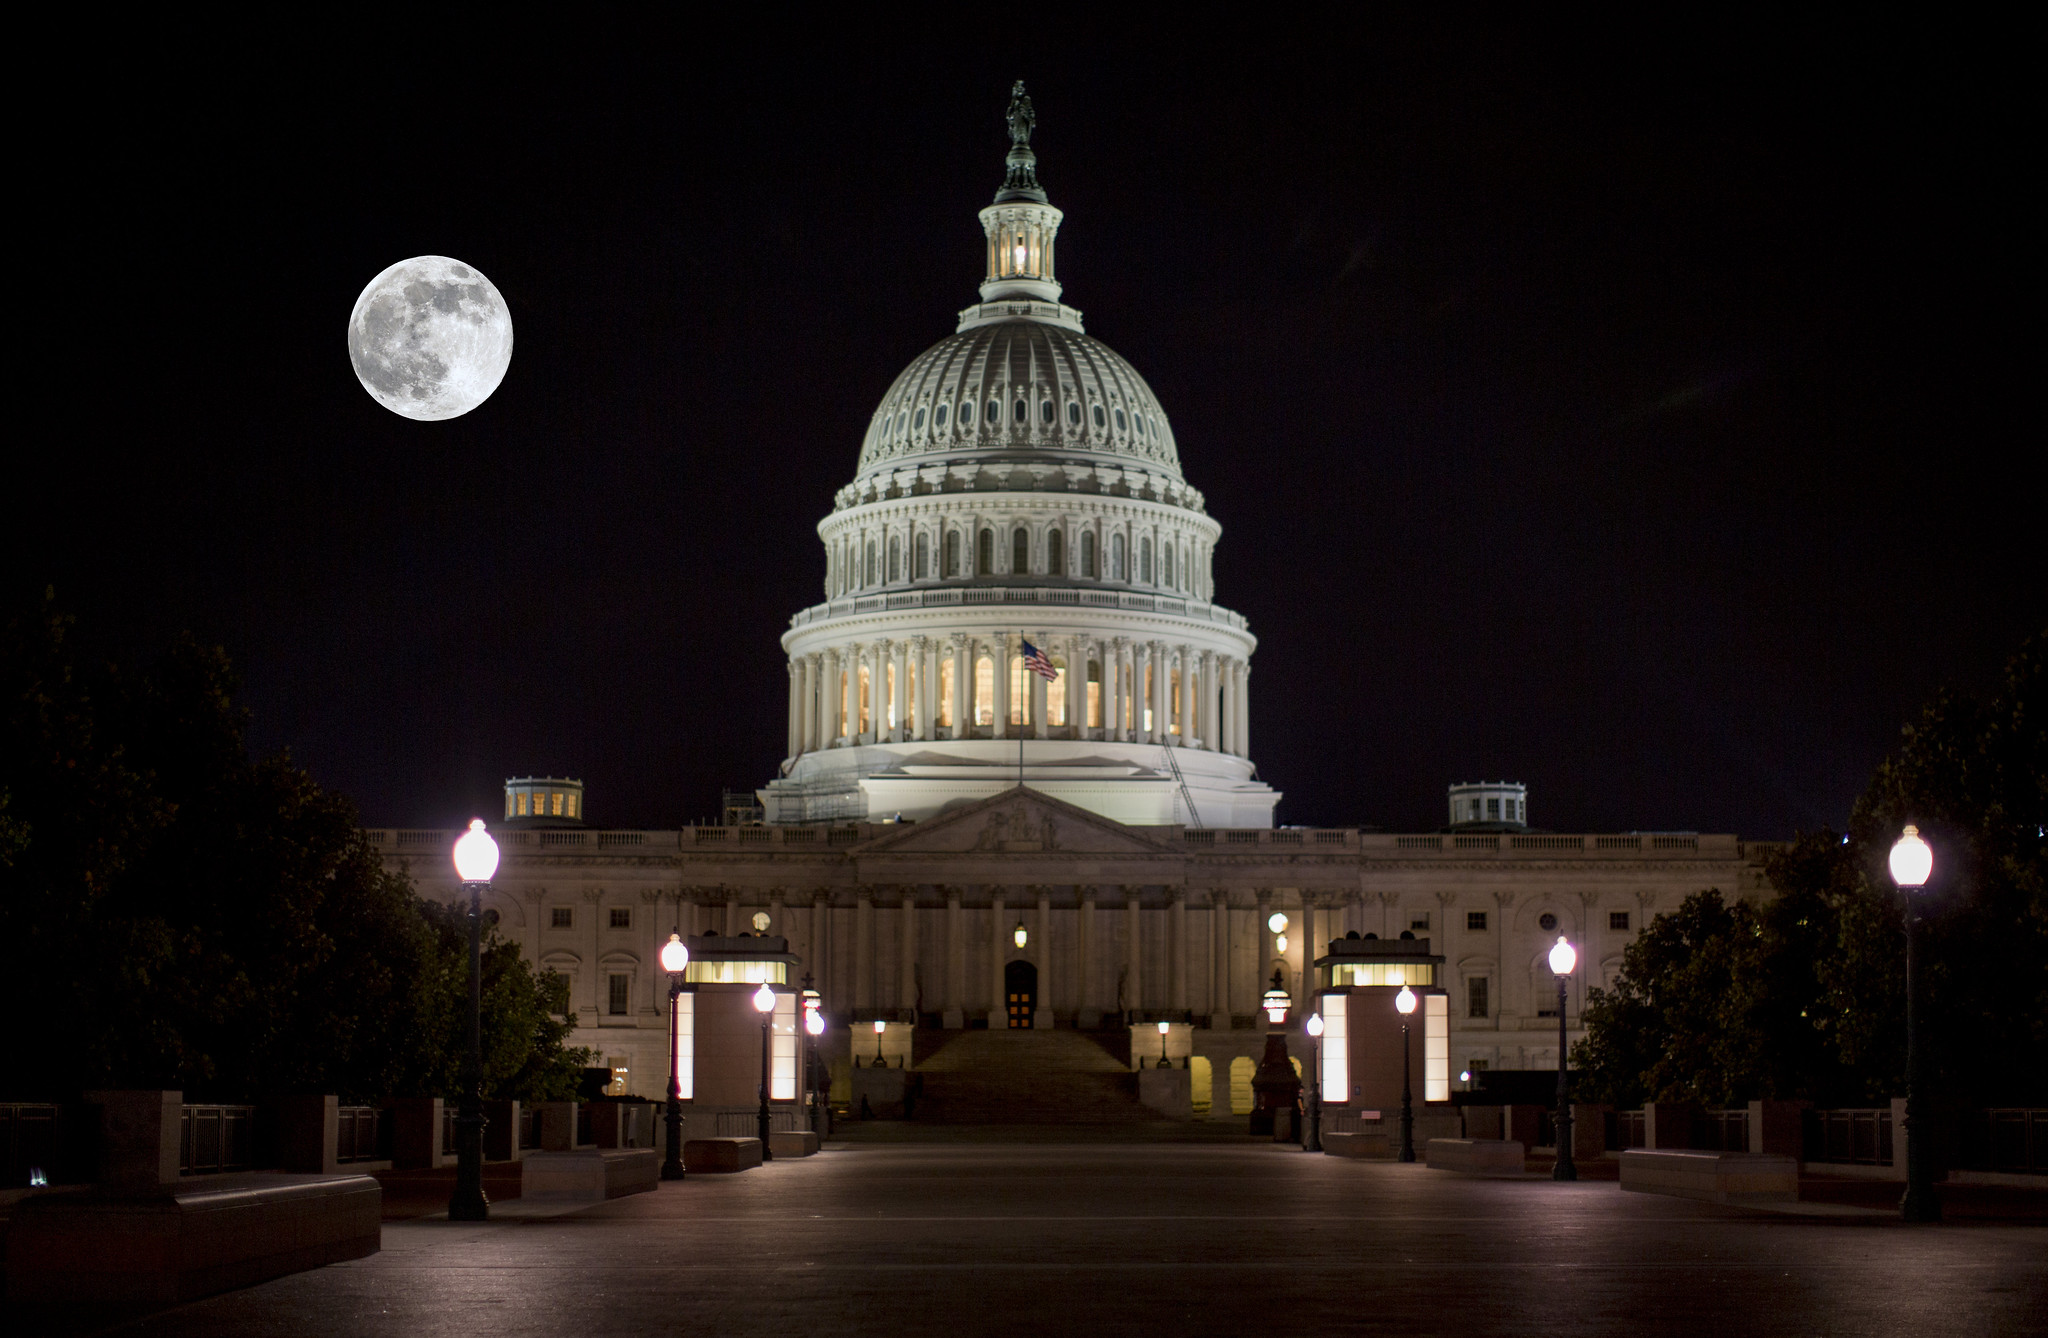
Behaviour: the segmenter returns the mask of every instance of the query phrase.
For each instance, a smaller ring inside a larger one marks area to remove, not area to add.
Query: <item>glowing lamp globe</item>
[[[660,951],[659,958],[663,970],[671,974],[680,974],[686,969],[689,959],[689,952],[677,933],[672,933],[668,941]]]
[[[1284,990],[1274,988],[1267,991],[1263,996],[1262,1005],[1266,1012],[1270,1023],[1277,1025],[1284,1022],[1289,1004],[1288,996]]]
[[[770,1013],[775,1005],[775,993],[768,984],[763,983],[752,997],[753,1006],[760,1012],[764,1014]]]
[[[1268,917],[1267,926],[1270,932],[1277,934],[1284,932],[1288,926],[1289,922],[1288,918],[1284,913],[1275,912]]]
[[[1020,949],[1026,946],[1028,939],[1027,929],[1020,921],[1013,930],[1012,936],[1015,946]]]
[[[499,863],[500,856],[497,844],[485,829],[485,823],[480,819],[472,819],[467,832],[456,841],[453,850],[453,861],[460,878],[464,883],[486,883],[492,880]]]
[[[814,1009],[806,1012],[805,1027],[808,1034],[814,1037],[821,1035],[825,1029],[825,1022],[821,1013]]]
[[[1551,969],[1555,975],[1564,976],[1571,974],[1576,964],[1577,954],[1575,948],[1561,934],[1548,953],[1548,961]]]
[[[1163,1037],[1169,1034],[1170,1024],[1165,1021],[1161,1021],[1156,1024],[1158,1034]]]
[[[885,1034],[887,1024],[884,1019],[876,1018],[872,1024],[874,1033],[879,1037]]]
[[[1904,827],[1902,837],[1893,845],[1889,858],[1890,871],[1895,882],[1901,889],[1917,889],[1924,886],[1931,874],[1933,859],[1932,850],[1919,834],[1916,826],[1908,824]]]
[[[1395,1004],[1399,1013],[1405,1016],[1413,1013],[1417,1005],[1417,997],[1409,987],[1404,985],[1396,997]]]
[[[1306,1024],[1306,1032],[1313,1038],[1319,1038],[1324,1034],[1325,1025],[1319,1013],[1314,1013]]]

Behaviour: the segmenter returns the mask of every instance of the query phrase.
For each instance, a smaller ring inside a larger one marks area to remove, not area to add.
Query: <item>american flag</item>
[[[1023,640],[1021,644],[1023,655],[1023,663],[1025,668],[1050,682],[1058,679],[1058,672],[1044,651]]]

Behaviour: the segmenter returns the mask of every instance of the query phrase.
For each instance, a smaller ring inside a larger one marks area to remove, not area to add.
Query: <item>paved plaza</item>
[[[820,1155],[726,1177],[705,1176],[589,1208],[473,1224],[428,1220],[386,1222],[382,1253],[164,1312],[113,1331],[156,1335],[693,1335],[1262,1334],[1381,1333],[1983,1335],[2041,1332],[2048,1289],[2048,1227],[1970,1221],[1922,1228],[1842,1205],[1797,1205],[1788,1213],[1744,1210],[1622,1192],[1615,1183],[1461,1178],[1414,1165],[1338,1160],[1260,1142],[1015,1142],[836,1142]]]

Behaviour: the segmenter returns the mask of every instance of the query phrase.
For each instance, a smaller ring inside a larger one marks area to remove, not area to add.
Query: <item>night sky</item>
[[[765,784],[784,745],[786,619],[821,597],[820,520],[893,376],[951,329],[982,275],[978,211],[1000,184],[1009,81],[1029,82],[1067,301],[1148,379],[1172,418],[1186,472],[1223,526],[1216,591],[1261,637],[1252,675],[1251,749],[1287,823],[1437,827],[1451,780],[1525,780],[1536,825],[1565,830],[1696,829],[1771,838],[1839,822],[1906,717],[1936,689],[1989,690],[2006,656],[2044,621],[2037,332],[2023,326],[2038,245],[2038,109],[2020,35],[1849,18],[1808,28],[1712,15],[1655,29],[1518,27],[1471,15],[1435,26],[1196,28],[1185,7],[1103,22],[1054,10],[999,26],[955,8],[834,33],[787,24],[753,33],[537,25],[490,32],[168,30],[53,49],[53,99],[17,127],[17,328],[30,363],[7,478],[7,574],[23,590],[52,582],[96,652],[143,657],[188,628],[235,658],[260,750],[285,749],[379,824],[438,825],[496,811],[507,774],[582,776],[595,822],[655,826],[712,818],[720,790]],[[511,303],[518,341],[507,381],[482,409],[438,425],[399,419],[357,385],[342,338],[357,292],[386,265],[424,252],[456,256],[487,273]]]

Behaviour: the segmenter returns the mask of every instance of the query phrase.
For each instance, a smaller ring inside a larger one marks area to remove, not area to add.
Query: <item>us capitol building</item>
[[[1273,826],[1280,794],[1259,779],[1251,748],[1251,628],[1216,598],[1210,565],[1223,529],[1183,473],[1171,419],[1137,369],[1086,332],[1055,275],[1060,212],[1037,180],[1032,108],[1020,85],[1011,99],[1006,177],[981,219],[986,276],[951,334],[916,357],[878,403],[852,477],[820,523],[825,599],[789,620],[785,762],[757,794],[763,822],[664,830],[611,830],[590,824],[580,782],[526,777],[507,782],[501,870],[489,896],[503,933],[571,982],[577,1036],[614,1069],[616,1090],[659,1097],[667,1080],[665,985],[656,954],[671,932],[780,938],[816,984],[843,1058],[851,1022],[861,1056],[876,1018],[906,1054],[909,1028],[1169,1028],[1171,1049],[1197,1071],[1196,1106],[1221,1119],[1233,1108],[1225,1074],[1263,1043],[1260,998],[1276,973],[1304,1018],[1322,958],[1355,937],[1399,942],[1427,995],[1428,1058],[1416,1092],[1437,1103],[1466,1068],[1547,1068],[1556,1064],[1556,992],[1544,952],[1563,933],[1581,949],[1566,1014],[1575,1023],[1586,985],[1611,978],[1632,935],[1697,889],[1764,896],[1757,843],[1700,833],[1551,833],[1534,830],[1520,784],[1453,785],[1443,830],[1408,834]],[[370,838],[431,897],[460,895],[446,854],[456,832],[387,829]]]

